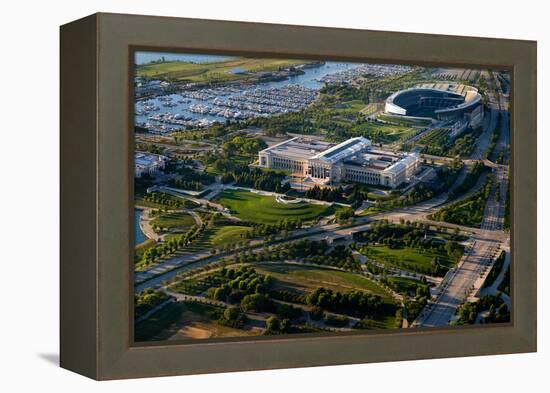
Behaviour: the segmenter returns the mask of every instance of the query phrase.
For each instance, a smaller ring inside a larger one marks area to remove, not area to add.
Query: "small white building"
[[[168,158],[162,155],[145,152],[136,151],[134,155],[135,167],[135,177],[140,178],[144,174],[153,175],[165,167],[165,164]]]

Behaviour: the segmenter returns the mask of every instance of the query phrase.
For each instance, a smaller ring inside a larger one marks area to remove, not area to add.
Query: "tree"
[[[291,328],[291,324],[289,319],[283,319],[280,323],[280,331],[283,333],[287,333],[289,332]]]
[[[226,308],[223,314],[224,318],[228,320],[229,321],[236,320],[238,317],[240,313],[238,307],[233,306],[231,307]]]
[[[271,299],[267,296],[259,293],[254,293],[256,294],[246,295],[241,302],[241,309],[245,312],[253,311],[256,312],[260,312],[265,311],[269,307],[271,303]]]
[[[280,329],[280,323],[279,319],[275,316],[270,316],[266,321],[266,327],[267,331],[272,332],[278,332]]]

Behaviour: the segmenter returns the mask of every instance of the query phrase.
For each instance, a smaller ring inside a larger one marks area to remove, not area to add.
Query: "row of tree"
[[[188,246],[197,239],[204,230],[206,226],[204,225],[198,226],[194,224],[191,228],[182,234],[175,237],[166,242],[158,244],[148,249],[144,252],[141,260],[146,266],[154,263],[164,256],[172,254],[179,250]]]
[[[328,311],[360,317],[376,315],[380,310],[383,304],[382,300],[380,296],[356,290],[346,293],[337,292],[330,289],[322,288],[318,288],[306,296],[306,303],[312,306],[316,306]]]

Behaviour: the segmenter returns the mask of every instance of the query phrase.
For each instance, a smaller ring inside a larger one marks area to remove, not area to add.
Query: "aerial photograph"
[[[367,63],[137,51],[132,64],[134,104],[134,338],[135,342],[174,341],[261,336],[357,333],[385,329],[448,328],[511,322],[510,251],[510,72],[490,69]]]

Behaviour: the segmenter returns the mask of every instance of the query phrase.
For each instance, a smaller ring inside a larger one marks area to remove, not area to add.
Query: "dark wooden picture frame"
[[[184,374],[312,366],[528,352],[536,350],[536,42],[526,41],[247,23],[99,13],[65,25],[61,29],[61,366],[98,380]],[[512,74],[511,137],[512,145],[511,182],[512,322],[504,325],[364,332],[349,334],[239,338],[170,344],[163,342],[136,345],[133,341],[133,237],[132,233],[133,185],[133,99],[130,67],[135,49],[304,58],[424,65],[473,66],[509,70]]]

